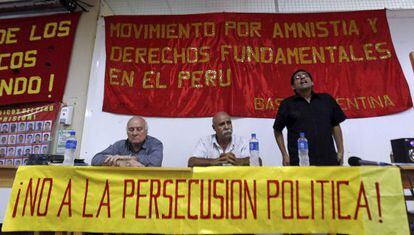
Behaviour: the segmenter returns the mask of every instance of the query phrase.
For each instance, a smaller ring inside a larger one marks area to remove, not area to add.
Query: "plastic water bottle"
[[[256,135],[257,134],[253,133],[251,134],[251,138],[249,142],[250,158],[250,166],[260,166],[259,153],[259,143],[256,137]]]
[[[74,165],[75,155],[77,145],[77,141],[75,135],[76,132],[74,131],[69,131],[70,136],[66,139],[65,149],[63,165],[68,165],[72,166]]]
[[[298,149],[299,165],[302,166],[308,166],[310,165],[308,153],[308,141],[305,137],[305,133],[304,132],[300,132],[300,136],[298,139]]]

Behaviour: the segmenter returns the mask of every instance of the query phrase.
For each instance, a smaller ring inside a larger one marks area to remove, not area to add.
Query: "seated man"
[[[148,135],[148,126],[144,118],[136,116],[134,116],[127,122],[127,139],[118,141],[103,151],[95,155],[92,160],[92,165],[97,166],[103,165],[108,166],[124,166],[147,167],[160,167],[163,159],[163,144],[157,139]]]
[[[219,112],[212,118],[212,126],[216,134],[210,135],[200,139],[197,145],[188,161],[188,167],[199,166],[219,166],[223,165],[248,166],[250,159],[249,145],[248,140],[232,134],[232,124],[230,116],[224,112]]]

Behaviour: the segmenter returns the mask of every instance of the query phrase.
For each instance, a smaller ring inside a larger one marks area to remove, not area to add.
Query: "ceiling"
[[[282,12],[315,12],[362,10],[375,9],[414,9],[414,0],[346,0],[348,1],[340,0],[272,0],[207,0],[103,0],[115,14],[120,15],[154,15],[152,14],[165,15],[214,12],[265,12],[269,13]]]

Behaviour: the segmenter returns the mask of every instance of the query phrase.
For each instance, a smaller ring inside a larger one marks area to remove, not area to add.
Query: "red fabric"
[[[5,105],[32,102],[54,102],[62,100],[65,85],[67,77],[69,64],[71,56],[74,37],[78,22],[80,13],[75,13],[71,14],[59,14],[46,16],[25,18],[5,19],[0,20],[0,105]]]
[[[393,47],[384,10],[371,11],[299,14],[269,14],[223,13],[167,16],[111,16],[105,18],[106,36],[106,57],[105,90],[103,110],[108,112],[149,116],[172,117],[195,117],[210,116],[221,109],[233,116],[254,117],[274,117],[281,100],[293,94],[289,79],[293,72],[300,68],[306,69],[313,75],[316,92],[328,92],[336,99],[348,117],[366,117],[384,115],[403,111],[413,106],[408,87]],[[204,79],[208,70],[222,71],[224,85],[220,86],[218,79]],[[241,56],[248,48],[258,48],[259,58],[257,62],[254,56],[237,59],[234,54]],[[181,34],[178,24],[190,24],[189,35]],[[145,28],[150,27],[159,27],[159,35],[154,34],[151,39]],[[174,56],[174,51],[188,51],[189,57],[183,62],[180,56]],[[183,79],[179,80],[179,74],[191,73],[194,79]],[[228,70],[230,74],[231,85],[226,86]],[[154,72],[149,79],[145,78],[145,73]],[[194,59],[196,49],[190,48],[197,48],[198,60]],[[308,28],[306,32],[300,31],[301,27]],[[248,30],[244,30],[246,25],[252,26]],[[295,56],[289,56],[289,52],[295,52]],[[236,46],[240,50],[234,53]],[[159,74],[158,84],[156,78]]]
[[[4,106],[0,108],[0,125],[7,123],[14,123],[18,124],[25,123],[26,127],[26,130],[19,130],[6,132],[9,134],[11,133],[30,132],[27,128],[27,124],[31,122],[50,121],[50,127],[43,130],[44,131],[52,131],[55,125],[56,118],[58,113],[60,109],[61,103],[40,103],[36,104],[25,104],[8,106]],[[0,132],[2,132],[1,128]]]

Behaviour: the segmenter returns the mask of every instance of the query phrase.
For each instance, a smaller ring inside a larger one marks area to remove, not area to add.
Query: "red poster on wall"
[[[52,141],[53,129],[58,112],[60,107],[60,103],[54,103],[50,104],[24,105],[18,105],[11,107],[5,107],[0,109],[0,165],[24,165],[30,154],[48,154],[51,140]]]
[[[316,92],[327,92],[331,94],[349,117],[367,117],[385,115],[400,112],[412,108],[412,99],[393,46],[384,9],[371,11],[323,13],[277,14],[237,13],[223,13],[163,16],[111,16],[105,18],[106,39],[106,56],[105,89],[103,110],[108,112],[149,116],[174,117],[195,117],[210,116],[221,109],[233,116],[273,118],[282,99],[294,94],[289,81],[293,72],[300,68],[308,70],[313,76]]]
[[[60,14],[36,17],[25,18],[5,19],[0,19],[0,106],[5,105],[32,102],[56,102],[62,100],[65,85],[68,73],[68,69],[71,56],[73,43],[80,13],[72,13],[70,14]]]

